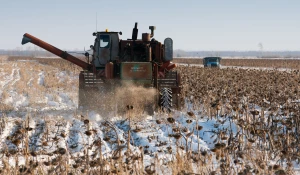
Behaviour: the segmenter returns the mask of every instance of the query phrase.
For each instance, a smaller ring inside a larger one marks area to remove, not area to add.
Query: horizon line
[[[177,51],[192,52],[300,52],[300,50],[261,50],[263,51],[259,50],[189,50],[177,49],[173,49],[173,51]],[[17,48],[11,49],[1,49],[0,47],[0,51],[47,51],[41,48],[38,48],[42,50],[25,50],[27,49],[18,50]],[[85,50],[69,49],[67,50],[65,51],[83,51]]]

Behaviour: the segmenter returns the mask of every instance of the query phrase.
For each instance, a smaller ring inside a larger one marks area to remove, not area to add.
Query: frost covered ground
[[[167,163],[175,159],[175,155],[178,148],[182,152],[188,151],[199,152],[208,152],[214,146],[213,141],[216,137],[214,131],[224,128],[233,127],[231,122],[221,118],[223,124],[218,125],[216,119],[210,120],[197,117],[198,115],[189,116],[186,112],[180,111],[174,111],[173,115],[158,113],[152,116],[137,116],[129,112],[123,116],[101,116],[93,111],[82,113],[77,110],[78,72],[73,72],[68,70],[64,71],[49,65],[43,65],[36,61],[21,60],[19,61],[6,61],[2,58],[0,65],[0,89],[1,109],[0,113],[1,121],[1,128],[0,133],[1,141],[0,146],[2,153],[7,152],[12,155],[19,155],[16,157],[6,159],[11,166],[26,164],[26,155],[14,154],[16,151],[34,154],[36,159],[44,163],[56,157],[53,151],[67,149],[70,157],[83,156],[85,151],[89,150],[89,156],[94,157],[100,157],[96,154],[99,149],[93,145],[100,139],[102,141],[101,150],[101,154],[105,157],[113,156],[114,150],[121,146],[127,146],[128,134],[129,128],[131,137],[129,149],[138,154],[143,153],[144,157],[143,161],[145,166],[151,165],[155,157],[163,163]],[[0,162],[0,168],[5,166],[4,158]],[[129,126],[128,116],[132,118]],[[199,130],[195,130],[195,126],[199,126]],[[127,147],[121,151],[127,151]],[[73,163],[72,158],[69,163]],[[173,119],[175,121],[167,121]]]
[[[118,153],[124,154],[128,150],[142,161],[142,167],[150,167],[156,164],[156,174],[171,174],[175,173],[167,166],[171,162],[175,162],[179,153],[183,158],[186,153],[193,154],[200,153],[203,157],[208,156],[205,168],[192,166],[192,172],[201,172],[206,175],[215,170],[216,156],[212,151],[215,147],[217,142],[221,145],[238,133],[239,129],[230,116],[220,116],[213,118],[204,117],[203,110],[193,110],[192,105],[188,105],[181,111],[174,111],[170,114],[156,113],[152,116],[139,114],[129,111],[121,117],[111,114],[103,117],[94,111],[83,112],[77,109],[78,71],[72,68],[65,70],[60,69],[52,65],[42,64],[37,61],[24,60],[16,61],[8,61],[2,57],[0,63],[0,127],[0,145],[1,151],[0,168],[6,168],[8,163],[11,167],[26,165],[30,162],[36,161],[47,170],[49,164],[55,166],[58,161],[59,154],[63,156],[63,160],[74,167],[79,166],[81,170],[75,168],[74,173],[80,174],[85,167],[80,165],[79,157],[89,156],[88,161],[109,158],[118,158]],[[235,172],[239,172],[242,166],[236,165]]]

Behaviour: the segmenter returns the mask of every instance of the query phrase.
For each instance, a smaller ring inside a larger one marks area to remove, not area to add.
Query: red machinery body
[[[171,38],[166,38],[163,44],[153,39],[155,26],[150,26],[151,34],[147,33],[142,33],[142,39],[137,39],[138,31],[136,23],[132,33],[132,39],[123,40],[119,39],[119,35],[122,32],[110,32],[106,31],[92,33],[96,37],[94,44],[90,46],[93,52],[91,62],[87,53],[88,61],[86,62],[39,39],[29,34],[25,33],[23,37],[22,44],[30,42],[52,53],[77,65],[83,69],[79,76],[79,106],[93,106],[96,108],[100,108],[104,97],[103,93],[108,93],[108,89],[114,89],[110,87],[117,85],[122,86],[122,82],[129,82],[146,87],[157,89],[159,98],[158,105],[169,110],[174,104],[178,109],[180,106],[180,100],[179,96],[180,90],[180,77],[178,72],[171,70],[177,66],[171,62],[173,58],[173,42]],[[95,94],[102,94],[101,96],[95,97]]]

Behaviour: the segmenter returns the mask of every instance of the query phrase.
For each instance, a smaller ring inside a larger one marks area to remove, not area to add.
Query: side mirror
[[[150,36],[151,38],[154,37],[154,30],[157,28],[154,26],[149,26],[149,28],[151,31],[151,35]]]
[[[91,48],[94,52],[94,46],[92,45],[90,45],[90,50]]]
[[[170,38],[166,38],[164,41],[164,60],[167,61],[172,61],[173,59],[173,40]]]
[[[120,30],[119,34],[122,35],[122,32]]]

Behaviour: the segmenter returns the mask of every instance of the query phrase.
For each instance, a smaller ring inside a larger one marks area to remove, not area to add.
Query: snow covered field
[[[134,174],[167,174],[190,173],[208,174],[213,173],[220,174],[221,170],[218,160],[224,153],[215,150],[217,146],[223,149],[228,141],[235,142],[239,138],[233,138],[241,131],[231,116],[205,117],[203,110],[193,110],[192,105],[186,105],[182,111],[174,111],[170,114],[156,113],[152,116],[137,114],[130,110],[122,116],[109,115],[102,116],[93,111],[83,112],[77,109],[78,73],[75,69],[65,70],[49,65],[41,64],[37,61],[7,61],[2,57],[0,64],[0,135],[1,139],[0,172],[4,173],[29,172],[39,174],[53,174],[65,172],[76,174],[88,173],[93,174],[109,173]],[[236,174],[244,169],[248,161],[237,163],[235,156],[226,160],[235,167],[222,167],[232,174]]]
[[[87,150],[91,160],[99,158],[99,147],[95,146],[96,142],[101,140],[101,155],[104,157],[111,157],[116,149],[123,146],[122,152],[127,151],[127,145],[129,125],[128,116],[102,116],[92,111],[88,113],[80,113],[77,109],[77,91],[78,81],[76,72],[64,71],[47,65],[43,65],[37,62],[23,60],[11,62],[2,61],[0,69],[1,128],[0,132],[2,157],[0,167],[6,167],[7,161],[11,167],[29,164],[28,161],[37,161],[43,166],[47,167],[47,162],[56,158],[58,154],[52,153],[58,150],[68,152],[64,157],[70,164],[75,164],[73,157],[83,156]],[[177,152],[185,152],[185,150],[207,152],[211,148],[213,144],[211,140],[213,128],[217,121],[213,120],[200,119],[196,122],[196,117],[192,118],[183,112],[177,111],[169,117],[167,114],[156,114],[153,116],[135,116],[131,114],[133,118],[131,122],[131,142],[129,147],[132,152],[138,156],[143,155],[143,166],[148,166],[154,163],[155,157],[163,163],[167,164],[174,159],[178,148],[183,150]],[[182,133],[177,140],[171,135],[176,133]],[[202,130],[197,131],[194,129],[196,125],[203,126]],[[167,118],[175,118],[174,123],[167,122]],[[166,167],[165,171],[162,166],[161,171],[170,172],[172,171]],[[226,128],[229,124],[228,120],[222,125]],[[183,129],[181,132],[173,131]],[[36,155],[31,157],[26,154]]]

